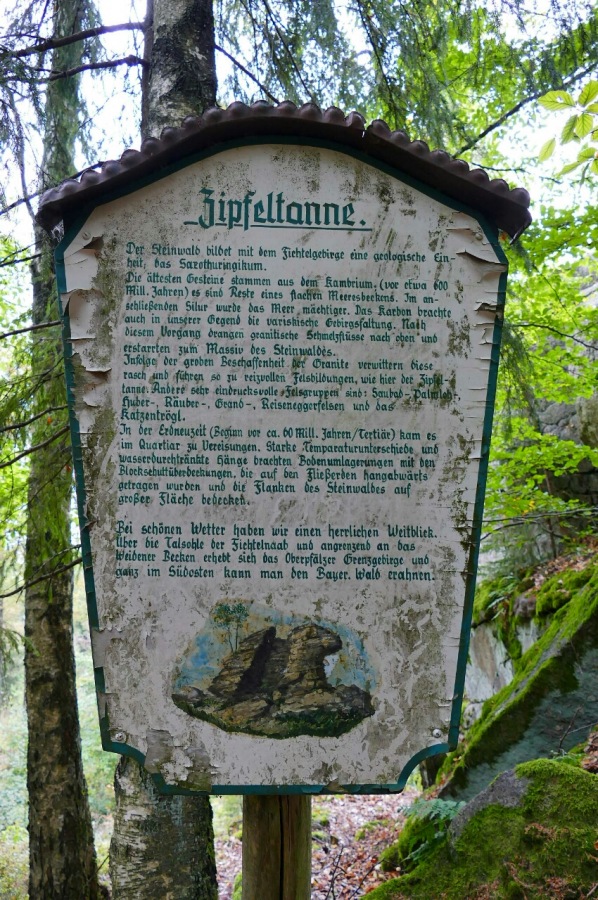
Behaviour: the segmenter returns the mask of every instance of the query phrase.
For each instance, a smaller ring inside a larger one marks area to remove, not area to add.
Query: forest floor
[[[380,869],[379,854],[397,839],[404,820],[404,812],[420,793],[416,788],[408,787],[400,795],[333,796],[317,797],[312,800],[312,900],[350,900],[361,897],[384,881],[396,876],[397,872],[385,873]],[[241,870],[241,830],[242,824],[241,797],[222,797],[214,801],[219,900],[231,900],[235,878]]]

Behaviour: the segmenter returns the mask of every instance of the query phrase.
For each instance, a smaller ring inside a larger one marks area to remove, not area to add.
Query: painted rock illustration
[[[227,731],[282,738],[304,735],[335,737],[347,732],[374,712],[370,693],[355,684],[331,684],[326,673],[325,659],[342,650],[343,642],[339,634],[327,627],[310,622],[291,628],[286,637],[279,637],[275,625],[256,630],[240,641],[236,647],[221,660],[219,671],[204,688],[191,684],[176,685],[172,697],[175,704],[189,714],[211,723]]]

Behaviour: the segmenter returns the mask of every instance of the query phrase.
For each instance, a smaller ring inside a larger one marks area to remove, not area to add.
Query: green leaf
[[[558,174],[563,175],[573,171],[581,165],[583,164],[584,160],[578,160],[574,162],[569,164],[568,164],[562,168]]]
[[[581,106],[586,106],[594,100],[598,95],[598,81],[592,80],[586,84],[579,95],[578,102]]]
[[[578,116],[573,114],[567,121],[562,131],[561,136],[561,142],[564,144],[576,139],[575,128],[577,121]]]
[[[593,103],[586,107],[586,112],[597,114],[598,112],[598,103]]]
[[[587,112],[583,112],[577,117],[577,121],[575,127],[575,134],[581,138],[585,137],[592,132],[594,120],[593,116]]]
[[[553,137],[544,144],[540,150],[539,155],[539,161],[541,162],[545,161],[551,157],[555,149],[556,145],[556,141]]]
[[[578,161],[586,161],[590,159],[594,159],[598,151],[597,147],[586,147],[579,152],[577,157]]]
[[[570,93],[560,90],[558,91],[551,91],[549,92],[539,99],[539,103],[545,108],[552,111],[575,106],[575,102]]]

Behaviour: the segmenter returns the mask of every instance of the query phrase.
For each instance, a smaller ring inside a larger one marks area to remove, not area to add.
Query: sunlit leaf
[[[541,162],[545,161],[551,157],[555,149],[556,145],[556,141],[553,137],[544,144],[540,150],[539,155],[539,161]]]
[[[579,95],[578,102],[581,106],[586,106],[594,100],[598,95],[598,81],[592,80],[586,84]]]
[[[561,139],[562,143],[567,143],[573,140],[577,137],[575,133],[575,127],[577,120],[577,115],[572,115],[568,120],[563,128],[561,135]]]
[[[579,160],[568,164],[563,167],[558,174],[563,175],[573,171],[577,168],[583,164],[584,160]]]
[[[577,136],[581,138],[585,137],[591,133],[594,125],[594,118],[591,114],[584,112],[577,117],[577,121],[575,125],[575,132]]]
[[[539,103],[545,108],[552,111],[575,106],[575,101],[570,93],[561,90],[549,92],[539,99]]]

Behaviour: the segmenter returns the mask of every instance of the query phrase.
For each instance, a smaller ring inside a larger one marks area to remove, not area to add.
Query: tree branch
[[[130,22],[117,25],[100,26],[84,30],[77,33],[59,38],[53,37],[29,47],[14,51],[9,54],[14,58],[22,58],[37,53],[42,53],[46,51],[65,46],[87,39],[87,38],[100,36],[104,34],[130,30],[144,30],[144,22]]]
[[[546,330],[558,335],[559,336],[573,341],[590,350],[594,351],[598,350],[598,346],[584,341],[574,335],[563,332],[550,325],[535,323],[516,323],[510,322],[509,325],[512,328],[537,328]]]
[[[548,518],[573,518],[581,516],[594,516],[598,511],[598,507],[579,507],[573,510],[567,511],[558,511],[554,510],[536,514],[527,514],[523,516],[512,518],[507,517],[494,519],[489,519],[484,522],[484,529],[486,533],[482,535],[480,540],[484,541],[503,530],[528,524],[532,520],[540,520]],[[503,523],[492,529],[486,531],[486,525],[494,525],[498,523]]]
[[[0,470],[8,467],[14,464],[20,459],[37,451],[47,446],[69,431],[69,426],[67,425],[47,439],[38,444],[28,448],[10,459],[5,461],[0,462]]]
[[[242,71],[263,91],[265,95],[275,103],[278,104],[279,100],[242,64],[228,52],[218,45],[215,45],[215,49],[226,57],[237,67]]]
[[[32,260],[40,258],[41,254],[39,253],[28,257],[15,259],[15,258],[1,262],[0,264],[0,268],[5,267],[12,265],[16,265],[32,261]],[[22,202],[27,202],[23,200]]]
[[[458,156],[472,148],[491,132],[497,129],[528,104],[538,99],[546,93],[546,88],[542,88],[522,100],[492,123],[488,127],[457,150],[453,155]],[[576,83],[582,78],[594,71],[595,64],[593,64],[580,71],[568,79],[563,80],[562,84],[563,88],[569,87]]]
[[[82,72],[114,68],[124,64],[129,66],[138,65],[145,67],[149,66],[147,61],[135,55],[129,55],[129,56],[105,62],[100,62],[83,64],[60,72],[54,72],[46,79],[42,79],[43,82],[51,82],[76,75]]]
[[[20,205],[44,193],[45,188],[33,193],[26,195],[0,210],[0,215],[6,214]],[[101,168],[105,163],[105,161],[102,161],[86,167],[84,169],[74,173],[69,177],[72,179],[76,179],[86,172],[94,169]],[[7,265],[11,263],[1,262],[0,266]]]
[[[69,407],[65,404],[59,406],[49,407],[27,420],[13,425],[8,425],[0,428],[0,434],[10,431],[24,428],[46,415],[53,412],[65,410]]]
[[[313,93],[305,81],[300,68],[297,64],[293,55],[286,41],[283,33],[276,20],[267,0],[263,0],[266,11],[269,16],[290,60],[292,65],[295,70],[306,93],[309,97],[313,97]]]
[[[0,340],[19,334],[61,325],[61,320],[55,320],[47,322],[41,323],[34,325],[25,327],[20,329],[16,329],[5,333],[0,334]]]
[[[78,565],[82,562],[82,557],[77,557],[75,560],[37,578],[31,580],[22,584],[16,588],[6,593],[0,595],[0,601],[20,593],[24,590],[42,582],[52,578],[56,575],[61,574],[69,570]]]

